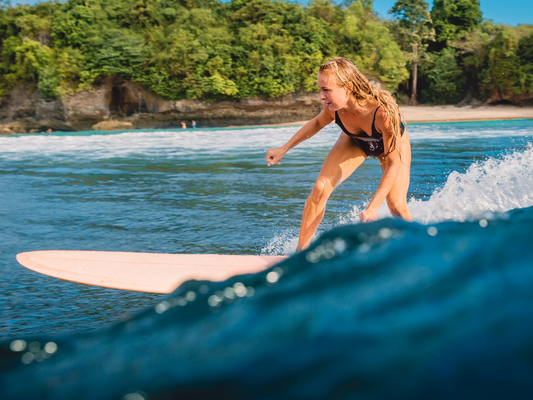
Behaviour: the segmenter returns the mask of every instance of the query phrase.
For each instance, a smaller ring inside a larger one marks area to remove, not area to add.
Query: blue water
[[[516,121],[409,125],[413,157],[409,202],[416,224],[391,220],[385,207],[379,210],[380,221],[364,226],[356,221],[376,187],[381,172],[377,160],[369,160],[331,196],[319,235],[335,227],[309,251],[280,264],[275,284],[265,281],[267,272],[210,285],[208,294],[199,293],[201,283],[189,282],[170,297],[84,286],[40,275],[19,266],[14,257],[19,252],[50,249],[239,254],[293,254],[303,205],[325,156],[340,133],[333,125],[289,153],[280,166],[265,167],[265,148],[283,144],[298,128],[97,133],[0,137],[0,340],[0,398],[207,398],[433,398],[468,397],[473,389],[489,398],[520,397],[532,387],[533,277],[531,270],[533,230],[533,120]],[[254,296],[228,299],[212,307],[207,300],[237,282],[244,282]],[[191,290],[198,295],[194,301],[160,314],[155,307]],[[20,352],[11,351],[21,339],[34,344]],[[52,342],[59,346],[50,358],[42,346]]]

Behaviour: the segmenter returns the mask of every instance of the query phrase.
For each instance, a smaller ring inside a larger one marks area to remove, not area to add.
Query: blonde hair
[[[391,144],[389,148],[388,154],[395,150],[401,134],[401,124],[403,117],[399,111],[398,105],[392,95],[387,91],[374,87],[352,62],[345,58],[341,57],[337,57],[329,60],[321,65],[319,69],[319,73],[326,74],[332,74],[336,76],[339,87],[347,87],[352,93],[360,105],[372,100],[377,100],[378,104],[385,112],[390,123]]]

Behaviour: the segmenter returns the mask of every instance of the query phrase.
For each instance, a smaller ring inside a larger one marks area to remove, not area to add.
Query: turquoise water
[[[19,252],[50,249],[127,251],[170,253],[289,254],[294,251],[303,205],[327,153],[339,135],[339,128],[332,125],[288,154],[279,166],[267,168],[264,161],[266,148],[282,145],[298,127],[226,130],[144,131],[113,133],[86,132],[73,134],[27,135],[0,138],[0,287],[3,293],[0,299],[0,338],[39,333],[66,333],[90,330],[123,318],[155,301],[161,296],[91,287],[65,282],[37,274],[19,266],[14,257]],[[447,219],[462,221],[489,212],[500,212],[533,205],[532,162],[533,120],[410,125],[413,158],[410,203],[415,220],[425,224]],[[370,158],[330,199],[321,232],[336,226],[354,222],[376,188],[380,173],[379,162]],[[385,208],[378,213],[382,218],[389,215]]]
[[[391,220],[385,207],[378,211],[379,222],[361,226],[357,217],[376,188],[380,173],[378,161],[370,159],[332,195],[319,234],[336,229],[307,253],[291,258],[280,267],[278,284],[270,285],[262,273],[211,286],[210,292],[188,306],[162,314],[154,312],[154,306],[191,290],[198,292],[198,283],[190,282],[169,297],[85,286],[40,275],[17,265],[15,254],[26,251],[51,249],[230,254],[292,254],[295,249],[302,207],[327,153],[339,135],[339,128],[331,126],[287,155],[281,166],[265,167],[265,149],[283,144],[298,128],[267,128],[228,130],[147,131],[0,137],[0,310],[0,372],[0,389],[3,398],[96,398],[121,398],[132,392],[148,398],[201,398],[226,391],[217,398],[274,398],[354,398],[394,398],[393,387],[409,398],[427,398],[437,387],[443,390],[439,398],[460,394],[464,368],[477,369],[465,379],[474,387],[485,387],[486,399],[496,394],[496,382],[514,383],[519,398],[533,371],[529,353],[533,314],[531,265],[533,234],[533,120],[488,122],[409,125],[413,157],[409,204],[416,224]],[[57,355],[43,363],[21,364],[19,354],[8,349],[14,340],[30,337],[60,345]],[[254,288],[256,296],[210,307],[207,298],[240,280]],[[1,383],[34,381],[31,387]],[[56,383],[69,373],[70,380]],[[504,373],[495,365],[507,365]]]

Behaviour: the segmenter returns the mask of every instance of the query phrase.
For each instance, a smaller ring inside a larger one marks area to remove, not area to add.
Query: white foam
[[[0,156],[19,159],[37,156],[41,157],[70,156],[85,158],[127,157],[136,156],[156,156],[163,157],[187,154],[213,154],[236,151],[258,151],[262,152],[269,148],[283,145],[300,127],[271,128],[237,129],[203,130],[199,129],[191,130],[134,131],[111,134],[93,133],[66,135],[28,135],[0,137]],[[302,144],[297,151],[312,147],[332,146],[338,136],[338,130],[333,126],[328,126],[318,135]]]
[[[295,253],[298,242],[298,232],[293,230],[286,230],[281,233],[275,235],[267,244],[261,251],[261,255],[292,255]]]
[[[428,201],[413,200],[408,203],[415,221],[426,224],[448,220],[462,221],[472,219],[481,218],[488,213],[503,213],[513,209],[533,206],[533,147],[521,152],[515,152],[502,158],[496,158],[492,157],[484,161],[472,164],[465,173],[452,172],[443,187],[435,191]]]
[[[90,132],[67,134],[5,136],[0,138],[0,156],[19,159],[37,157],[67,156],[93,158],[122,157],[135,155],[144,156],[172,156],[186,154],[213,154],[234,151],[266,151],[267,148],[281,146],[301,127],[298,126],[236,129],[190,130],[168,130],[134,131],[115,133]],[[475,129],[475,138],[533,135],[533,127],[530,123],[510,122],[477,123],[473,125],[468,123],[456,124],[412,124],[408,129],[411,140],[450,140],[464,138],[472,139],[472,133]],[[310,148],[331,147],[340,135],[340,128],[332,123],[312,138],[299,145],[293,152],[300,152]]]

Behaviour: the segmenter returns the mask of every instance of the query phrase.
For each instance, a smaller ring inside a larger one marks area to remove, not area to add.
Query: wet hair
[[[364,104],[372,100],[377,100],[378,104],[385,112],[390,123],[391,143],[387,155],[396,149],[398,141],[401,136],[401,129],[400,124],[403,118],[395,100],[389,92],[379,88],[374,87],[350,60],[341,57],[337,57],[329,60],[321,65],[319,69],[319,73],[326,74],[333,74],[337,79],[337,83],[339,87],[347,87],[352,93],[359,104]]]

